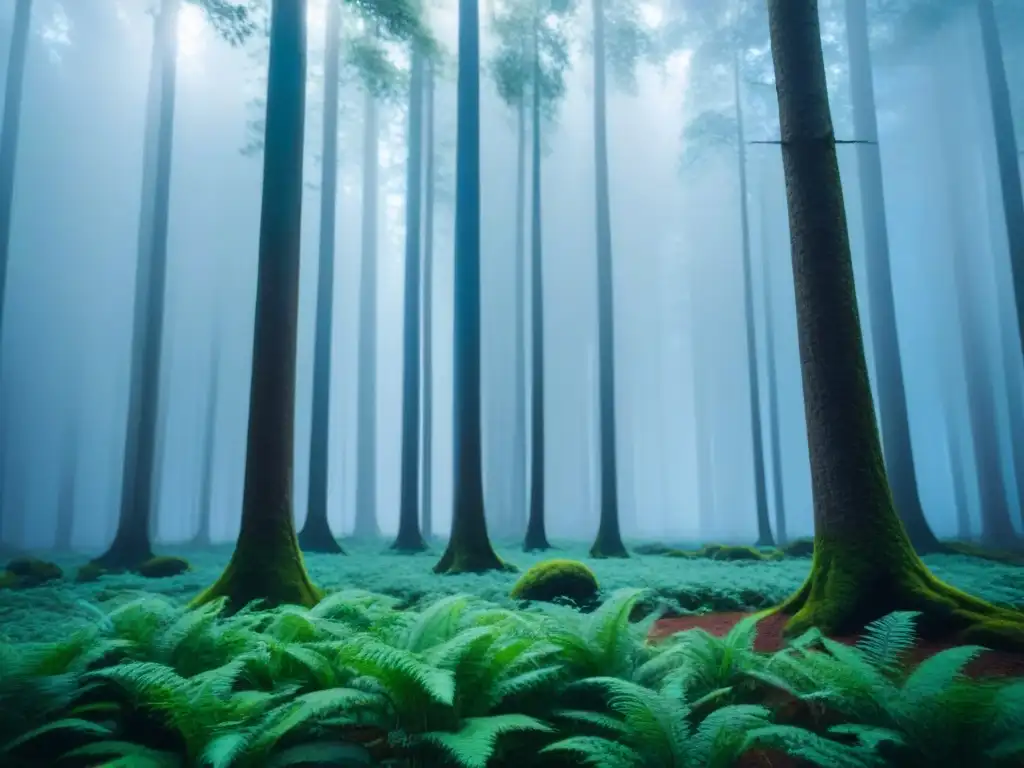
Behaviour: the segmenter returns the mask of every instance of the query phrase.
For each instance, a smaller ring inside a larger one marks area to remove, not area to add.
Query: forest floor
[[[496,546],[503,558],[522,569],[555,556],[582,560],[594,571],[604,593],[623,587],[645,587],[670,618],[660,620],[655,632],[660,635],[698,625],[720,635],[743,614],[775,605],[799,587],[809,571],[810,558],[788,558],[780,561],[734,562],[638,555],[625,559],[592,560],[583,543],[561,543],[556,551],[525,554],[517,546]],[[151,580],[132,574],[104,576],[96,582],[76,584],[73,572],[87,561],[88,554],[64,556],[37,555],[55,562],[64,570],[66,579],[23,590],[0,590],[0,636],[10,641],[50,641],[96,619],[83,603],[105,608],[146,593],[163,595],[177,601],[188,601],[216,579],[232,553],[229,544],[200,551],[177,546],[157,546],[158,553],[184,556],[193,568],[180,576]],[[429,552],[406,556],[391,552],[384,540],[370,543],[343,541],[347,555],[306,555],[306,565],[315,583],[324,589],[357,588],[395,596],[408,606],[418,606],[448,594],[469,593],[499,604],[514,606],[507,596],[518,574],[493,572],[481,575],[438,576],[431,571],[442,550],[436,543]],[[962,589],[983,598],[1024,608],[1024,568],[958,555],[937,555],[924,558],[937,576]],[[758,637],[758,649],[775,650],[782,642],[780,620],[763,621]]]

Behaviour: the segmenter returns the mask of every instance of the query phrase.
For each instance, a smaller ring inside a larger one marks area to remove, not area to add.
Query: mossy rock
[[[98,581],[101,576],[118,572],[110,570],[95,562],[88,562],[80,567],[76,573],[76,582],[81,583],[88,583]]]
[[[814,548],[814,542],[813,538],[807,537],[796,539],[785,544],[781,548],[782,553],[788,557],[812,557]]]
[[[578,561],[566,559],[553,559],[538,563],[527,570],[515,584],[510,594],[511,599],[551,602],[561,599],[568,599],[578,605],[585,605],[596,597],[599,587],[596,577],[589,567]]]
[[[183,558],[171,556],[155,556],[133,568],[133,572],[147,578],[164,578],[179,575],[192,569],[189,562]]]
[[[31,557],[19,557],[8,562],[4,572],[10,576],[1,582],[0,586],[22,588],[36,586],[48,582],[63,579],[62,569],[54,563]]]
[[[782,553],[777,550],[762,550],[752,546],[736,545],[709,544],[692,553],[682,552],[671,556],[702,558],[723,561],[771,561],[781,559]]]

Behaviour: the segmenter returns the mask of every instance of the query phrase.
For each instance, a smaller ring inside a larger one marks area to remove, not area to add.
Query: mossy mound
[[[788,542],[781,547],[781,552],[788,557],[812,557],[814,548],[814,538],[806,537],[796,539]]]
[[[76,573],[76,581],[80,583],[96,582],[101,576],[118,572],[106,568],[94,562],[88,562],[80,567]]]
[[[1024,566],[1024,553],[1018,552],[990,549],[972,542],[960,541],[950,541],[945,544],[952,553],[969,556],[1015,566]]]
[[[653,542],[648,542],[633,547],[633,552],[640,555],[671,555],[680,551],[663,543]]]
[[[550,602],[560,599],[568,599],[580,606],[586,604],[596,597],[599,587],[596,577],[589,567],[579,561],[564,559],[553,559],[538,563],[527,570],[516,583],[510,593],[512,599]]]
[[[712,544],[708,544],[693,552],[675,550],[665,553],[671,557],[698,558],[726,561],[772,561],[781,559],[783,555],[777,550],[762,550],[752,546]]]
[[[0,588],[24,588],[36,586],[63,578],[63,572],[60,567],[53,563],[32,557],[18,557],[9,561],[0,579]]]
[[[136,566],[132,571],[146,578],[164,578],[174,576],[189,571],[191,567],[188,561],[183,558],[171,556],[155,556]]]

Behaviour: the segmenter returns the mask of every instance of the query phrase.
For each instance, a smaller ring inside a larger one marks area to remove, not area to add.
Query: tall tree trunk
[[[454,498],[451,533],[446,550],[433,570],[438,573],[478,572],[507,568],[495,552],[488,538],[482,479],[480,345],[480,86],[479,14],[478,0],[459,0],[457,103],[456,195],[454,281],[454,441],[453,452]]]
[[[787,542],[785,499],[784,492],[778,394],[778,378],[776,366],[776,357],[775,322],[772,278],[774,270],[768,231],[769,218],[768,214],[767,197],[770,191],[767,184],[762,184],[761,203],[761,245],[764,300],[766,346],[765,352],[769,421],[775,527],[775,540],[780,547]]]
[[[507,534],[518,537],[524,534],[527,517],[525,496],[526,470],[526,384],[525,283],[526,260],[525,241],[526,109],[524,93],[517,104],[517,161],[516,214],[514,298],[515,305],[513,313],[514,333],[513,367],[514,375],[513,412],[512,416],[510,478],[511,487],[510,516]]]
[[[1024,197],[1008,81],[993,0],[978,0],[978,11],[986,75],[995,131],[995,141],[999,170],[999,177],[1009,250],[1009,255],[1020,340],[1024,344]]]
[[[814,626],[826,634],[858,633],[865,624],[897,610],[922,611],[918,626],[924,636],[967,631],[972,640],[984,638],[986,646],[1024,647],[1024,613],[995,607],[953,589],[934,577],[915,552],[893,504],[887,480],[858,317],[851,255],[834,133],[827,94],[817,2],[768,1],[769,24],[780,115],[780,135],[789,211],[800,353],[814,505],[815,543],[811,572],[803,587],[778,609],[794,615],[786,627],[791,632]]]
[[[524,541],[524,551],[545,550],[550,548],[546,533],[545,509],[546,471],[544,376],[544,300],[542,218],[542,182],[541,107],[540,88],[541,76],[538,37],[539,18],[535,15],[533,26],[533,55],[531,133],[531,244],[530,249],[531,293],[530,438],[531,443],[530,466],[530,494],[528,520]],[[524,382],[525,371],[521,371],[516,384]]]
[[[66,553],[72,551],[76,507],[77,485],[80,450],[81,446],[79,431],[81,415],[76,409],[67,415],[62,445],[54,542],[55,551]]]
[[[199,516],[197,529],[191,544],[196,547],[208,547],[211,543],[211,526],[213,507],[213,480],[216,463],[216,436],[219,398],[220,348],[220,335],[219,330],[214,335],[211,347],[204,419],[203,450],[203,460],[200,483]]]
[[[17,160],[21,110],[33,0],[16,0],[8,58],[3,107],[3,118],[0,127],[0,351],[2,351],[7,277],[9,262],[16,160]]]
[[[296,361],[306,79],[306,0],[272,0],[260,236],[245,479],[240,532],[232,558],[218,581],[194,600],[197,605],[224,595],[233,610],[258,599],[268,606],[285,603],[312,605],[321,597],[306,573],[295,533],[292,508]]]
[[[435,167],[434,134],[434,67],[432,59],[425,63],[424,143],[425,147],[423,227],[423,302],[422,323],[423,383],[422,460],[423,474],[421,490],[421,533],[428,541],[433,535],[433,452],[433,252]]]
[[[340,12],[337,2],[326,3],[325,34],[323,142],[321,177],[320,232],[315,334],[309,479],[307,517],[298,537],[300,548],[307,552],[341,553],[342,549],[331,532],[328,510],[328,497],[330,466],[330,398],[331,388],[334,274],[338,165],[338,127]]]
[[[589,554],[594,557],[628,557],[620,532],[617,462],[615,375],[614,300],[606,114],[606,77],[604,0],[592,0],[593,25],[595,183],[596,203],[596,260],[598,303],[598,329],[601,477],[601,504],[598,533]]]
[[[356,505],[353,535],[358,538],[376,538],[380,535],[377,520],[377,435],[376,390],[377,368],[377,255],[379,144],[379,131],[376,98],[367,88],[364,99],[362,234],[358,352],[359,364],[357,406],[357,450]]]
[[[115,537],[108,550],[94,561],[100,567],[113,570],[133,567],[152,557],[149,526],[157,498],[154,494],[154,472],[159,415],[170,194],[170,183],[176,84],[177,24],[180,0],[164,0],[155,22],[154,61],[159,78],[151,75],[150,85],[159,89],[159,108],[155,131],[148,126],[145,142],[155,141],[152,198],[147,188],[144,170],[138,263],[136,270],[128,408],[119,520]]]
[[[855,135],[859,143],[856,148],[865,243],[865,256],[871,335],[877,378],[878,405],[885,462],[895,505],[915,549],[920,553],[934,552],[942,549],[925,516],[919,496],[909,424],[907,400],[896,324],[877,122],[868,31],[866,0],[846,0],[846,21],[849,53],[851,92]]]
[[[775,544],[771,529],[767,497],[762,426],[756,332],[754,315],[752,267],[744,120],[740,83],[740,58],[738,50],[734,55],[734,97],[736,116],[736,134],[741,224],[744,308],[746,346],[748,370],[748,384],[755,491],[756,515],[758,530],[757,546],[769,547]]]
[[[421,242],[423,111],[424,90],[423,53],[415,43],[412,50],[408,131],[408,147],[406,193],[406,229],[403,332],[403,365],[401,473],[399,528],[393,549],[406,552],[421,551],[426,548],[420,529],[419,501],[420,357]]]
[[[970,223],[965,216],[970,207],[962,191],[967,188],[971,177],[957,137],[961,132],[954,130],[957,117],[944,100],[949,77],[939,77],[940,69],[935,72],[934,94],[938,105],[938,126],[943,156],[950,169],[949,182],[945,185],[947,207],[945,211],[951,230],[953,249],[953,310],[960,332],[970,431],[973,445],[980,503],[981,539],[987,545],[1003,548],[1016,539],[1008,507],[1008,479],[1004,471],[998,436],[998,417],[985,342],[986,330],[983,287],[969,235]]]

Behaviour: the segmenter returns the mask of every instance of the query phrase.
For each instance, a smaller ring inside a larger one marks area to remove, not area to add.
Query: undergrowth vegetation
[[[466,595],[448,595],[412,610],[391,597],[350,588],[332,593],[314,608],[248,609],[229,617],[219,602],[192,611],[164,596],[142,596],[107,609],[81,605],[92,621],[59,641],[0,644],[0,765],[10,768],[49,766],[272,768],[295,765],[466,768],[591,765],[612,768],[725,768],[748,756],[788,755],[799,764],[844,768],[936,766],[996,767],[1018,765],[1024,756],[1024,681],[976,682],[962,678],[961,670],[982,648],[946,649],[911,671],[902,660],[914,643],[914,614],[896,613],[870,626],[859,647],[844,646],[810,633],[775,655],[754,652],[756,618],[741,620],[724,639],[693,629],[654,645],[647,640],[657,613],[632,622],[642,589],[617,589],[589,614],[561,605],[533,604],[514,609]]]

